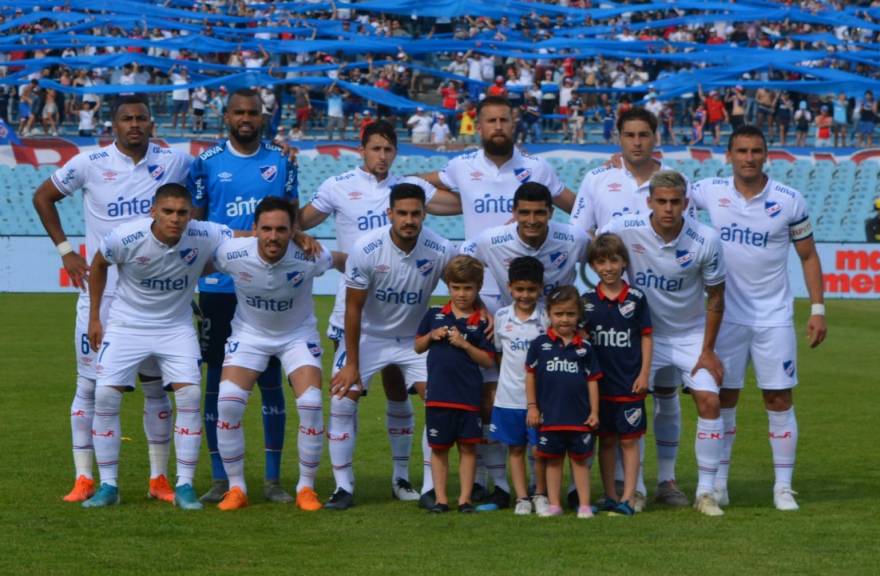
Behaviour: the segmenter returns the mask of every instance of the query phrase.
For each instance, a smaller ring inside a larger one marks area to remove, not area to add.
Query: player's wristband
[[[74,251],[72,246],[69,241],[66,240],[56,245],[56,249],[58,250],[60,256],[63,257],[70,253]]]
[[[811,315],[815,315],[824,316],[825,314],[825,308],[824,304],[819,303],[815,303],[811,305]]]
[[[529,403],[526,405],[529,407],[533,406],[537,406],[537,404],[533,402]]]

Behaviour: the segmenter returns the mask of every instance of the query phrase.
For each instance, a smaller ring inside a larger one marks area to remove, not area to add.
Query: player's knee
[[[111,414],[118,413],[120,409],[123,395],[122,392],[111,386],[102,386],[96,388],[95,395],[95,409],[96,413],[105,414]]]
[[[343,419],[347,419],[354,418],[357,413],[358,407],[357,401],[346,396],[341,398],[334,396],[331,399],[330,413],[332,417]]]
[[[508,446],[509,456],[516,458],[521,458],[525,455],[526,448],[525,446]]]
[[[320,409],[322,405],[322,397],[320,389],[315,387],[309,386],[296,400],[297,409],[312,408],[316,406]]]
[[[783,411],[790,409],[792,405],[792,391],[788,389],[786,390],[767,390],[763,391],[763,395],[765,407],[767,410],[776,412]]]
[[[732,408],[736,406],[738,402],[739,394],[739,389],[727,389],[725,388],[720,390],[719,395],[720,402],[722,408]]]
[[[183,385],[174,390],[175,399],[178,409],[198,410],[200,406],[200,388],[196,385]]]
[[[630,449],[637,448],[639,441],[639,437],[629,437],[625,438],[620,438],[619,443],[620,441],[621,448],[625,450]]]

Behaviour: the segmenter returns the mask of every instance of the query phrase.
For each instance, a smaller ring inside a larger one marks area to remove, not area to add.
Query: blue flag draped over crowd
[[[441,35],[423,38],[385,37],[343,30],[341,21],[309,18],[308,12],[334,9],[330,3],[289,2],[272,4],[273,9],[252,28],[253,18],[234,14],[193,12],[193,1],[67,0],[68,11],[53,11],[54,2],[21,0],[0,9],[7,19],[0,26],[0,54],[55,50],[86,45],[123,49],[117,53],[93,56],[27,58],[7,62],[12,73],[0,79],[0,84],[22,84],[35,71],[60,64],[74,69],[117,68],[132,62],[166,71],[181,60],[147,55],[148,49],[183,50],[198,55],[264,49],[271,54],[325,53],[342,54],[350,67],[368,68],[363,58],[369,52],[378,59],[396,55],[401,49],[412,58],[469,50],[496,56],[530,60],[569,57],[578,60],[600,57],[620,61],[642,59],[676,63],[676,72],[661,74],[651,85],[665,100],[693,92],[698,84],[708,89],[738,85],[823,94],[841,91],[855,97],[867,89],[880,90],[880,80],[837,68],[876,67],[880,61],[880,44],[844,42],[829,33],[791,35],[791,39],[814,46],[810,50],[777,50],[656,40],[625,43],[612,38],[622,29],[615,19],[626,13],[652,12],[661,14],[654,19],[626,24],[634,32],[693,24],[787,21],[834,27],[842,26],[877,31],[880,25],[870,19],[880,18],[880,8],[846,7],[842,10],[811,12],[766,1],[720,2],[657,2],[582,9],[526,2],[479,0],[368,0],[354,4],[336,2],[334,7],[417,18],[447,18],[462,16],[518,19],[532,14],[564,17],[566,25],[554,30],[552,39],[530,40],[513,30],[501,40],[490,31],[464,41]],[[193,60],[186,63],[191,77],[186,87],[230,88],[274,84],[329,85],[332,81],[325,73],[339,68],[339,64],[245,68]],[[372,86],[340,82],[342,88],[366,100],[401,111],[426,105]],[[110,94],[134,89],[130,86],[104,85],[77,88],[42,79],[41,84],[61,92]],[[423,74],[485,85],[428,65],[396,62]],[[64,24],[60,28],[27,35],[12,32],[47,19]],[[155,28],[176,31],[171,38],[151,39],[138,33]],[[773,81],[766,79],[769,69],[791,73],[800,80]],[[141,92],[164,92],[184,86],[167,84],[136,86]],[[581,90],[646,93],[646,86],[625,88],[600,87]],[[98,30],[121,29],[121,34],[94,34]],[[274,39],[256,40],[253,35],[264,31]],[[281,33],[291,35],[291,39],[275,39]],[[269,8],[258,4],[253,9]]]

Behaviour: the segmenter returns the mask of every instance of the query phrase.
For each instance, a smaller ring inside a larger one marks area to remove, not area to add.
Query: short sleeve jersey
[[[294,201],[298,199],[298,178],[297,167],[273,144],[265,143],[252,155],[244,156],[236,152],[227,141],[205,151],[196,158],[192,166],[187,184],[193,196],[194,206],[205,210],[205,217],[208,221],[224,224],[234,230],[249,230],[253,227],[256,207],[266,196],[275,196]],[[233,293],[234,289],[231,279],[222,274],[213,274],[200,281],[200,291]]]
[[[221,242],[232,237],[232,231],[226,226],[208,222],[191,221],[176,244],[171,247],[159,241],[151,231],[152,219],[140,219],[122,225],[111,232],[102,240],[100,249],[105,259],[118,267],[117,293],[110,307],[108,324],[161,329],[192,325],[191,301],[198,278]]]
[[[525,387],[525,374],[523,370],[529,346],[534,339],[546,332],[545,316],[540,306],[537,306],[528,319],[522,320],[517,316],[513,305],[500,308],[495,314],[494,333],[494,342],[496,351],[502,354],[494,405],[501,408],[526,410],[527,406]]]
[[[642,362],[641,336],[652,332],[650,313],[646,298],[641,291],[624,284],[623,290],[613,299],[606,296],[600,284],[595,290],[588,290],[583,296],[582,301],[585,325],[590,337],[591,344],[596,353],[604,375],[600,383],[600,392],[602,399],[623,402],[638,400],[644,398],[645,394],[637,395],[632,392],[632,387],[641,370]]]
[[[538,410],[542,413],[543,422],[538,429],[542,431],[562,430],[581,431],[591,430],[585,423],[591,410],[588,388],[588,381],[598,381],[603,377],[596,353],[588,342],[576,335],[568,345],[550,328],[547,333],[534,339],[529,348],[526,361],[526,370],[535,374]]]
[[[115,143],[96,151],[79,153],[51,176],[52,183],[65,196],[72,196],[80,188],[83,192],[86,238],[86,259],[90,262],[99,248],[101,240],[116,227],[122,224],[149,216],[154,196],[158,187],[168,183],[185,184],[192,160],[191,156],[179,150],[149,143],[146,155],[137,163],[121,152]],[[115,291],[116,277],[114,272],[109,277],[105,293],[109,295]]]
[[[452,345],[446,340],[431,342],[427,358],[428,377],[425,402],[426,406],[452,408],[476,412],[480,410],[483,385],[483,377],[479,365],[472,360],[465,351]],[[444,307],[430,307],[423,317],[418,328],[417,335],[421,336],[441,327],[455,327],[467,340],[470,344],[487,352],[494,356],[495,352],[493,344],[485,335],[488,323],[481,319],[479,311],[465,317],[457,318],[448,302]]]
[[[415,336],[421,319],[428,307],[431,295],[441,278],[444,270],[452,255],[452,248],[449,241],[427,228],[423,228],[414,248],[408,254],[396,246],[391,238],[390,225],[367,233],[355,242],[346,262],[345,280],[347,288],[368,291],[362,314],[362,333],[385,337],[395,336],[408,338]]]
[[[787,264],[790,245],[813,237],[807,204],[800,192],[769,178],[763,190],[750,200],[746,200],[736,189],[732,178],[702,179],[693,186],[691,192],[692,200],[699,208],[707,211],[720,238],[728,271],[725,289],[725,322],[754,326],[785,326],[793,323],[793,295],[788,281]]]
[[[590,239],[586,233],[567,224],[550,221],[546,239],[540,247],[535,248],[524,242],[519,236],[516,223],[496,227],[485,231],[470,242],[465,242],[460,249],[462,253],[475,257],[486,265],[497,285],[504,287],[500,289],[501,302],[504,306],[512,303],[512,299],[506,287],[510,262],[517,257],[530,256],[540,260],[544,267],[544,281],[543,294],[547,295],[559,286],[573,284],[576,278],[578,263],[585,261]]]
[[[258,242],[256,238],[235,238],[222,243],[215,253],[214,264],[217,269],[229,275],[234,281],[237,304],[232,324],[235,334],[248,333],[260,338],[281,341],[288,339],[292,332],[303,326],[316,326],[312,293],[313,279],[328,270],[332,264],[332,256],[326,248],[316,257],[309,256],[291,242],[285,254],[278,262],[268,263],[258,253]]]
[[[601,231],[612,232],[621,237],[630,255],[630,265],[628,271],[631,285],[646,294],[650,307],[654,333],[659,337],[674,337],[681,334],[704,331],[705,322],[704,287],[719,285],[725,281],[725,267],[719,238],[715,231],[709,227],[686,217],[680,235],[668,243],[655,232],[651,224],[651,214],[646,215],[615,219]]]

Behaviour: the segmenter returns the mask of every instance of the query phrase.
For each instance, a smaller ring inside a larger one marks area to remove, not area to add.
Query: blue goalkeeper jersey
[[[197,157],[191,166],[187,183],[195,207],[204,209],[207,221],[223,224],[234,230],[252,230],[256,207],[266,196],[277,196],[293,201],[298,200],[298,180],[297,167],[274,145],[264,142],[256,153],[250,156],[242,156],[234,152],[228,141],[207,150]],[[224,274],[215,273],[200,280],[199,289],[204,292],[234,293],[233,281]]]

